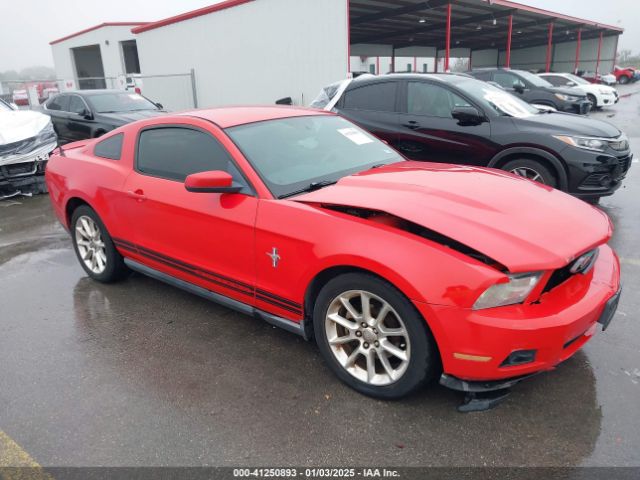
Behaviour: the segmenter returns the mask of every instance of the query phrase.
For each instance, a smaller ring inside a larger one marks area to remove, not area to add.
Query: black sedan
[[[89,138],[95,138],[123,125],[145,118],[161,115],[165,113],[161,104],[155,103],[139,94],[120,90],[82,90],[58,94],[52,97],[43,104],[43,112],[50,116],[61,144]]]
[[[592,106],[586,95],[569,88],[555,87],[543,78],[523,70],[499,69],[479,69],[469,73],[474,77],[482,81],[494,82],[507,91],[519,97],[523,100],[531,104],[548,106],[560,111],[579,114],[587,114]]]
[[[444,74],[398,74],[378,76],[363,76],[326,87],[310,106],[337,112],[368,130],[413,160],[477,165],[502,169],[568,192],[579,197],[594,201],[603,196],[610,195],[619,187],[631,164],[632,156],[627,137],[611,124],[584,116],[538,109],[502,89],[467,76]]]

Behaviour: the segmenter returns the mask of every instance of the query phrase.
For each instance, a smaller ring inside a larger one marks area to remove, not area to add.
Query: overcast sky
[[[22,0],[16,1],[0,0],[3,4],[2,8],[3,20],[0,30],[0,71],[22,68],[37,65],[53,66],[49,41],[100,23],[110,21],[153,21],[218,2],[214,0],[60,0]],[[636,53],[640,53],[640,0],[519,0],[522,3],[600,22],[621,26],[626,29],[620,40],[620,49],[629,49]]]

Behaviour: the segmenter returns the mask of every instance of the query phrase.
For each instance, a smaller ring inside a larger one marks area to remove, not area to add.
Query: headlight
[[[603,89],[599,89],[599,93],[602,94],[608,94],[613,93],[609,90],[605,89],[601,88]]]
[[[480,295],[473,306],[473,309],[476,310],[522,303],[529,295],[538,283],[542,276],[542,272],[512,274],[508,275],[509,279],[507,283],[496,284],[490,287]]]
[[[569,95],[558,93],[556,93],[555,96],[559,99],[564,101],[573,102],[577,101],[581,98],[579,96]]]
[[[575,147],[595,151],[599,151],[601,152],[605,150],[607,146],[607,142],[598,138],[588,137],[566,136],[559,135],[553,137],[565,143]]]

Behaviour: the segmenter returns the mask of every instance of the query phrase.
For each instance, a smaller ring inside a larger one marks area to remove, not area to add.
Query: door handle
[[[147,197],[145,196],[143,191],[140,189],[138,189],[134,191],[127,191],[127,196],[131,198],[135,199],[140,202],[144,201]]]
[[[415,130],[420,128],[420,125],[415,121],[408,121],[408,123],[404,124],[403,125],[403,126],[412,130]]]

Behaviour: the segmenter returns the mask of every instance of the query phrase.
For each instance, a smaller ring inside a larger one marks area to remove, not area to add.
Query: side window
[[[407,113],[415,115],[425,115],[437,117],[451,118],[451,111],[458,106],[471,106],[465,99],[445,88],[441,86],[423,82],[409,82],[407,94]]]
[[[229,154],[215,138],[204,132],[187,128],[173,127],[164,127],[144,130],[140,133],[137,150],[137,168],[141,173],[177,181],[183,181],[188,175],[205,171],[222,170],[231,174],[236,181],[246,184],[241,178]]]
[[[120,160],[121,156],[124,135],[125,134],[121,133],[105,139],[97,143],[94,149],[94,154],[99,157],[115,160]]]
[[[504,88],[508,89],[512,89],[518,84],[522,83],[519,78],[514,75],[510,73],[504,72],[495,72],[493,76],[493,80],[497,83]]]
[[[86,109],[85,103],[79,96],[75,95],[70,95],[70,101],[68,111],[72,113],[78,114],[82,114]]]
[[[570,80],[564,77],[556,76],[547,76],[543,78],[555,86],[559,87],[566,86],[570,83]]]
[[[343,104],[343,108],[348,109],[367,110],[385,112],[394,112],[396,100],[397,82],[386,82],[384,83],[378,83],[352,89],[345,92]]]
[[[491,72],[489,71],[484,71],[482,72],[474,72],[473,75],[476,79],[484,81],[490,81],[491,79]]]
[[[51,110],[64,111],[68,111],[69,105],[69,95],[57,95],[50,100],[47,104],[47,109]]]

